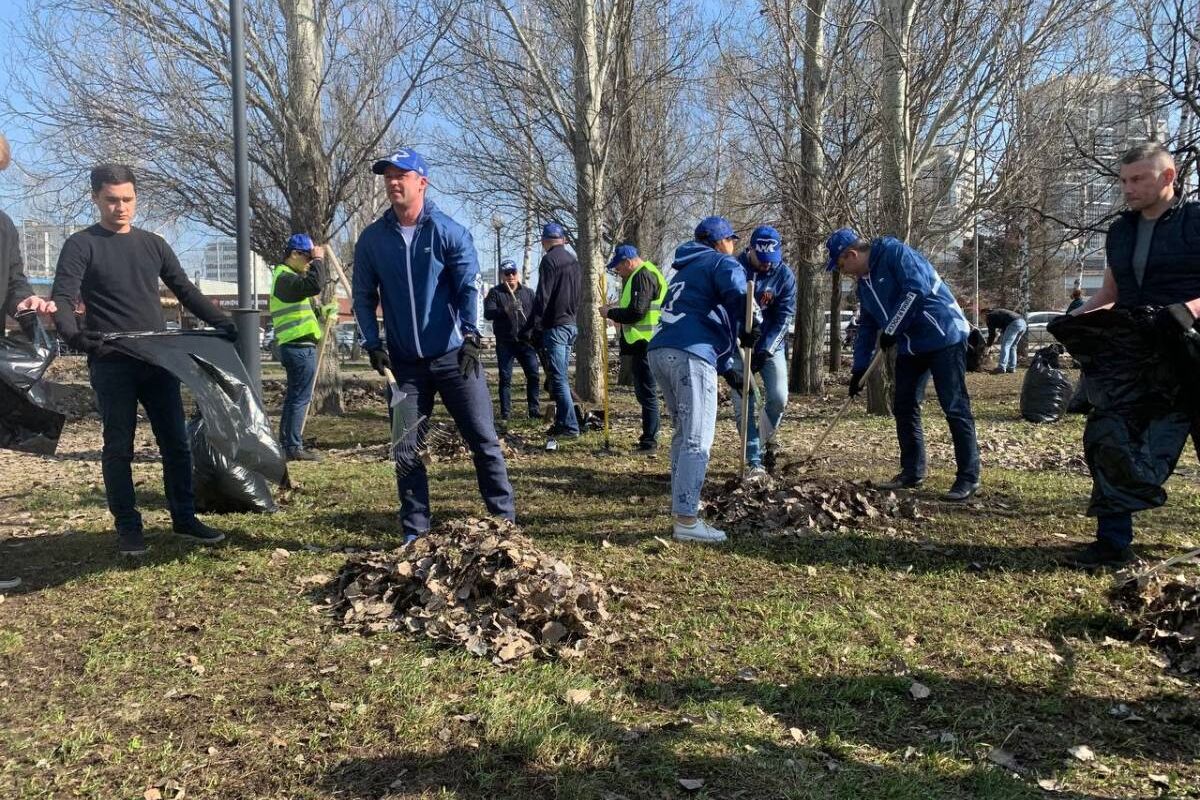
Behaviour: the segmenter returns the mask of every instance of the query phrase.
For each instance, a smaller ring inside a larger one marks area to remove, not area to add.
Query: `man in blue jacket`
[[[715,543],[726,541],[725,533],[698,518],[699,503],[713,441],[717,406],[716,380],[719,373],[730,371],[736,346],[752,347],[759,330],[743,332],[747,286],[744,268],[732,255],[737,238],[729,222],[721,217],[707,217],[695,228],[695,239],[675,249],[674,270],[661,310],[660,327],[648,345],[650,364],[657,384],[663,392],[674,428],[671,445],[673,536],[676,540]]]
[[[828,271],[836,269],[856,279],[860,310],[849,393],[852,398],[861,391],[864,374],[877,346],[886,350],[897,346],[894,412],[901,456],[901,472],[880,489],[914,488],[925,480],[926,460],[920,409],[928,379],[932,376],[941,407],[946,415],[954,445],[957,468],[955,483],[941,499],[958,502],[965,501],[979,489],[980,464],[974,422],[965,380],[965,354],[969,326],[962,311],[947,286],[923,255],[892,236],[865,241],[853,229],[843,228],[833,232],[825,242],[829,254]]]
[[[400,391],[406,395],[399,408],[407,427],[432,413],[435,390],[471,449],[481,495],[490,514],[515,520],[514,498],[495,428],[490,398],[480,363],[481,342],[477,323],[480,276],[471,233],[425,198],[429,170],[423,157],[412,149],[401,149],[374,163],[371,171],[383,177],[390,208],[362,232],[356,244],[353,274],[354,310],[372,366],[382,374],[386,367],[393,370]],[[422,465],[397,481],[401,502],[400,518],[406,542],[427,532],[431,525],[427,471]],[[386,331],[386,348],[381,340],[375,314],[381,300]]]
[[[765,396],[765,407],[761,415],[756,415],[759,393],[752,388],[749,406],[750,427],[747,439],[747,462],[752,469],[761,469],[765,463],[772,470],[776,456],[776,435],[788,398],[788,372],[784,343],[796,311],[796,280],[791,268],[782,261],[782,242],[780,234],[772,226],[758,226],[751,235],[749,246],[737,257],[749,277],[755,281],[755,300],[761,316],[761,333],[751,357],[751,373],[762,376]],[[736,370],[731,374],[735,385],[732,396],[737,423],[741,426],[741,377]],[[740,353],[735,362],[740,365]]]

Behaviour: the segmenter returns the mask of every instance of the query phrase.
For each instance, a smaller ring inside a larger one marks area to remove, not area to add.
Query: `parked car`
[[[1028,347],[1032,350],[1055,342],[1054,337],[1047,330],[1047,325],[1052,321],[1063,315],[1062,311],[1032,311],[1026,314]]]

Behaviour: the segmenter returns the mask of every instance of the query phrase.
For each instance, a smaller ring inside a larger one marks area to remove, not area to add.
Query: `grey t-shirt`
[[[1132,258],[1132,264],[1138,286],[1142,284],[1146,268],[1156,222],[1158,218],[1147,218],[1143,216],[1139,216],[1134,252]]]

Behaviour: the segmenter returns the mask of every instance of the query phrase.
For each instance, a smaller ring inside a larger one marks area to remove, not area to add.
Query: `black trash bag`
[[[278,510],[268,482],[263,475],[232,462],[209,443],[204,417],[195,414],[188,423],[187,428],[193,463],[193,484],[197,511],[204,513],[274,513]]]
[[[966,369],[970,372],[977,372],[981,370],[986,349],[986,339],[982,331],[978,327],[972,326],[967,338]]]
[[[1088,419],[1084,435],[1085,457],[1094,480],[1088,515],[1134,512],[1161,506],[1167,498],[1163,485],[1174,469],[1196,417],[1194,398],[1187,397],[1181,381],[1181,365],[1154,328],[1152,308],[1102,310],[1052,321],[1047,329],[1063,344],[1087,373],[1087,395],[1094,408]],[[1193,363],[1190,370],[1200,369],[1200,363]]]
[[[21,336],[8,337],[0,335],[0,447],[25,452],[47,455],[55,452],[66,417],[54,406],[42,377],[57,353],[54,340],[45,330],[35,313],[20,314],[17,319],[21,327]]]
[[[106,337],[109,346],[123,353],[166,369],[188,386],[206,423],[206,440],[231,463],[261,474],[272,482],[281,483],[287,474],[286,461],[282,448],[274,436],[264,409],[249,384],[249,377],[232,343],[212,333],[200,332],[150,332],[131,334],[113,334]]]
[[[1039,349],[1035,354],[1024,378],[1020,401],[1020,412],[1023,419],[1036,423],[1050,423],[1061,420],[1073,391],[1072,383],[1058,363],[1063,350],[1060,344]]]
[[[1070,414],[1079,414],[1086,415],[1090,413],[1094,408],[1087,395],[1087,380],[1086,373],[1081,370],[1079,379],[1076,385],[1075,391],[1068,403],[1066,411]]]

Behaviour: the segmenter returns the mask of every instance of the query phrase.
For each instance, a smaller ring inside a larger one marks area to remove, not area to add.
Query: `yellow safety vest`
[[[648,341],[652,338],[655,328],[659,322],[661,306],[667,292],[667,284],[661,272],[656,265],[647,260],[643,260],[639,268],[626,279],[623,285],[620,301],[620,307],[625,308],[629,307],[631,300],[633,279],[641,269],[648,269],[658,282],[658,294],[652,301],[645,316],[634,324],[622,326],[623,337],[628,344],[633,344],[639,341]]]
[[[276,283],[284,272],[294,272],[286,265],[278,265],[273,272],[272,289],[269,301],[269,307],[275,334],[275,341],[280,345],[306,337],[319,341],[322,337],[322,329],[310,300],[306,299],[300,302],[290,303],[279,299],[275,292]]]

